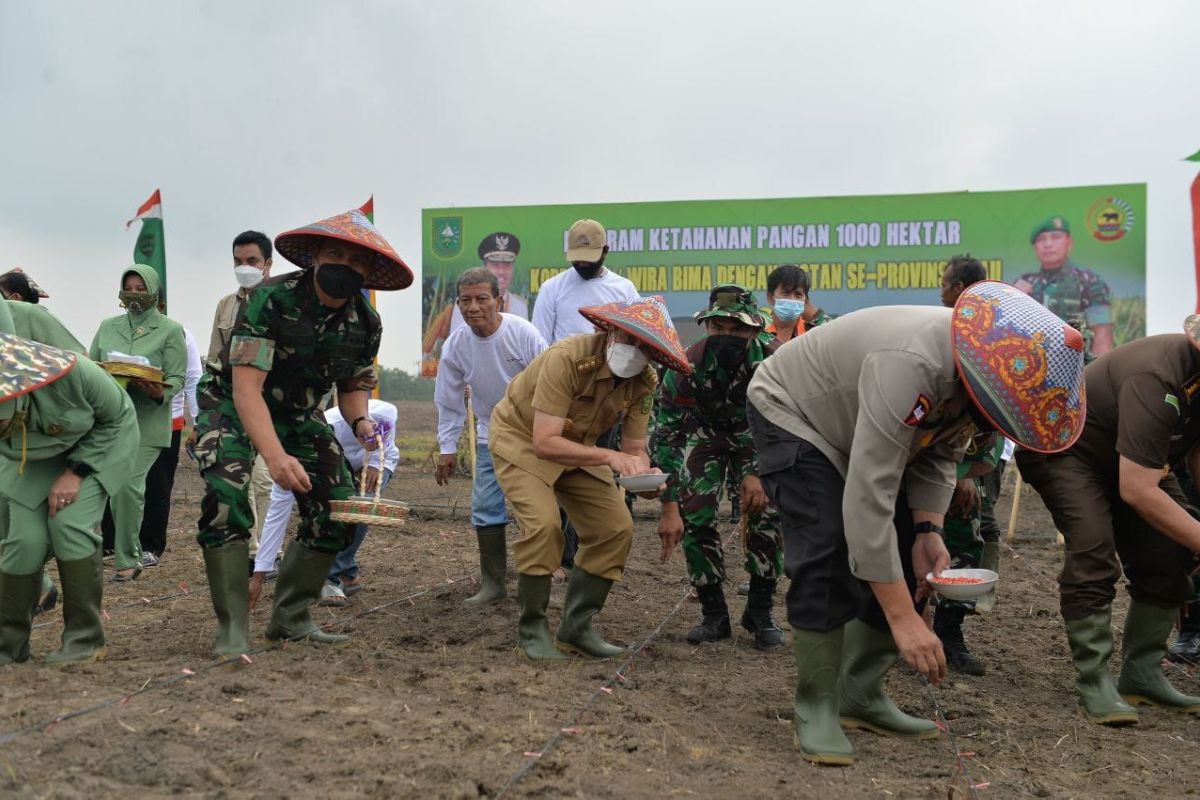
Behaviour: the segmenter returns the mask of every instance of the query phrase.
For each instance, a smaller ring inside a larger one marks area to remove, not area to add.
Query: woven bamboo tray
[[[101,367],[113,377],[150,381],[163,385],[167,385],[164,380],[164,374],[161,369],[151,366],[112,361],[100,362]]]
[[[383,465],[384,461],[382,437],[376,436],[376,451],[379,455],[379,465],[381,477],[373,496],[368,496],[365,489],[366,470],[364,466],[360,480],[360,494],[344,500],[334,500],[330,502],[331,511],[330,518],[337,522],[383,527],[403,527],[409,512],[409,506],[401,501],[381,499]]]

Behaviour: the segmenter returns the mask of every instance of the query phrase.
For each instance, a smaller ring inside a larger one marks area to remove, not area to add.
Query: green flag
[[[165,245],[160,191],[156,190],[139,208],[134,219],[127,221],[127,228],[140,219],[142,226],[135,244],[133,256],[135,262],[153,267],[159,276],[161,291],[161,301],[165,310],[167,299],[167,280],[165,254]]]
[[[1196,162],[1200,162],[1200,149],[1197,152],[1186,158],[1184,160]]]

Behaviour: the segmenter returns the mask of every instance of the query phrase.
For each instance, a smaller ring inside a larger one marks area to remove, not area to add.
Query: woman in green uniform
[[[55,555],[63,588],[64,629],[61,648],[45,656],[48,664],[90,660],[103,657],[105,641],[100,616],[102,590],[99,522],[109,496],[121,489],[131,474],[138,445],[137,419],[130,399],[104,371],[83,356],[16,336],[7,304],[0,304],[0,542],[0,665],[29,660],[29,638],[44,565],[50,551]]]
[[[145,478],[150,467],[171,440],[171,399],[182,388],[187,359],[183,326],[159,313],[159,277],[152,267],[135,263],[122,274],[119,298],[127,313],[102,321],[89,349],[91,359],[98,362],[111,360],[114,354],[145,357],[152,366],[162,369],[164,384],[140,380],[129,380],[127,388],[136,412],[140,436],[140,445],[129,483],[110,500],[114,526],[116,581],[134,580],[140,573],[142,554],[139,538],[144,502]]]

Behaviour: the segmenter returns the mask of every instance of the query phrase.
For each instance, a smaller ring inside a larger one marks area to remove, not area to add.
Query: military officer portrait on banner
[[[1031,232],[1030,241],[1040,266],[1039,271],[1024,273],[1013,285],[1029,295],[1083,334],[1085,341],[1085,356],[1088,362],[1114,348],[1113,312],[1108,284],[1093,271],[1070,261],[1070,254],[1074,244],[1069,222],[1064,216],[1053,215],[1041,221]]]

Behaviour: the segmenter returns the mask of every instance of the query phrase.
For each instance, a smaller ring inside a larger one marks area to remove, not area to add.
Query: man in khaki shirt
[[[942,646],[920,617],[928,573],[937,574],[950,563],[941,528],[955,484],[956,466],[971,435],[978,429],[996,429],[1026,447],[1050,452],[1067,448],[1083,427],[1083,337],[1039,304],[1006,284],[982,281],[964,291],[955,308],[897,306],[864,309],[817,328],[782,347],[760,366],[748,389],[748,416],[759,455],[759,475],[768,496],[780,510],[789,587],[787,602],[799,678],[795,694],[795,738],[803,757],[817,763],[850,764],[853,752],[842,727],[921,740],[938,736],[935,724],[903,714],[885,693],[883,680],[899,654],[936,685],[947,670]]]
[[[206,368],[215,372],[223,372],[234,327],[254,288],[270,275],[273,260],[271,240],[263,233],[256,231],[245,231],[234,238],[232,248],[235,278],[240,289],[220,299],[216,309],[206,361]],[[251,531],[249,549],[251,573],[259,542],[259,534],[264,514],[259,505],[268,502],[273,483],[265,462],[260,454],[255,460],[250,485],[250,505],[254,515],[255,523]],[[194,447],[197,435],[193,429],[188,444]]]
[[[522,534],[514,547],[522,612],[518,630],[519,648],[532,660],[563,659],[560,650],[603,659],[619,655],[623,650],[604,641],[591,627],[591,618],[602,609],[613,582],[620,579],[633,536],[632,518],[612,473],[626,476],[659,472],[651,468],[647,448],[647,427],[657,380],[651,359],[687,373],[691,370],[661,298],[653,298],[581,308],[581,313],[606,333],[568,337],[544,351],[514,380],[492,414],[489,442],[498,481],[515,512]],[[546,612],[554,569],[560,564],[564,543],[558,505],[575,521],[580,541],[556,637],[551,640]],[[596,438],[624,418],[621,451],[595,447]]]

